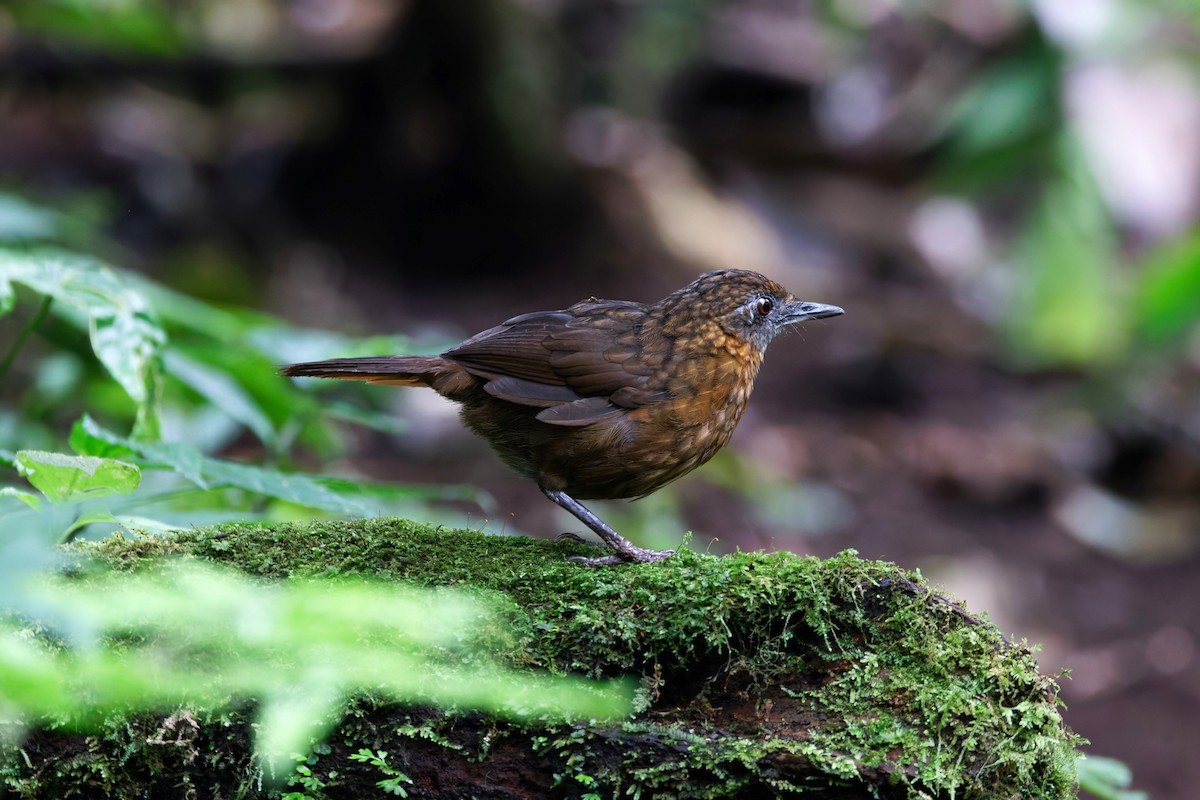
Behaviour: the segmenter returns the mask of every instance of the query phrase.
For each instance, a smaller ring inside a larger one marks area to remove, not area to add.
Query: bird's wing
[[[474,374],[486,379],[485,390],[499,399],[544,409],[537,417],[546,423],[565,425],[586,425],[615,415],[622,409],[646,404],[662,396],[650,386],[651,373],[641,365],[639,332],[646,313],[645,307],[635,303],[591,302],[578,304],[564,311],[532,313],[517,317],[475,336],[443,354]]]
[[[563,329],[573,318],[569,311],[536,312],[515,317],[495,327],[483,331],[444,353],[443,357],[456,361],[469,371],[480,377],[493,380],[508,377],[542,384],[562,386],[567,384],[549,367],[546,341],[552,332]]]
[[[456,347],[446,350],[442,357],[456,361],[470,372],[492,381],[508,378],[510,383],[530,383],[548,386],[566,386],[566,382],[550,367],[550,351],[545,344],[553,332],[563,330],[574,318],[569,311],[546,311],[522,315],[474,335]]]

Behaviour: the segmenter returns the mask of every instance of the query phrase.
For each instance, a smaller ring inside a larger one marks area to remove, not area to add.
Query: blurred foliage
[[[13,618],[0,624],[0,711],[5,721],[0,731],[14,737],[13,720],[79,730],[97,730],[109,716],[184,708],[197,713],[214,711],[248,699],[257,699],[256,749],[274,771],[290,765],[290,753],[308,751],[341,716],[348,698],[365,691],[382,700],[484,711],[506,718],[613,718],[629,714],[632,696],[628,686],[515,672],[491,659],[496,637],[508,636],[504,623],[480,598],[448,590],[419,589],[362,580],[307,579],[269,585],[199,561],[174,561],[134,573],[95,571],[40,580],[30,586],[26,599],[43,627],[37,636]]]
[[[1163,244],[1147,257],[1136,297],[1134,312],[1137,333],[1151,344],[1159,345],[1179,339],[1200,319],[1200,234],[1192,233],[1185,237]]]
[[[382,337],[356,342],[328,332],[296,329],[256,311],[218,308],[187,297],[89,256],[31,240],[54,239],[61,215],[9,194],[0,197],[0,314],[15,318],[23,308],[30,314],[0,360],[0,369],[10,372],[32,333],[46,327],[56,347],[21,367],[33,373],[14,410],[5,411],[10,444],[25,445],[15,453],[0,450],[0,461],[17,470],[48,502],[16,485],[0,490],[0,500],[31,527],[62,526],[55,538],[66,539],[85,526],[102,522],[159,530],[223,519],[289,517],[297,505],[339,514],[372,515],[398,511],[424,499],[474,496],[462,487],[407,487],[291,474],[275,469],[210,456],[245,430],[254,434],[265,457],[277,461],[298,441],[328,458],[339,448],[339,434],[329,421],[340,415],[324,413],[311,393],[298,390],[278,374],[275,364],[328,354],[333,348],[351,352],[404,351],[407,341]],[[393,433],[397,425],[388,413],[366,405],[342,412],[357,423]],[[55,440],[60,419],[73,417],[69,444],[75,454],[44,452]],[[92,418],[94,413],[133,427],[129,437],[113,433]],[[69,334],[72,329],[86,334],[85,341]],[[114,381],[125,400],[111,394]],[[91,354],[104,370],[92,369]]]
[[[1090,756],[1081,757],[1077,765],[1078,780],[1081,789],[1102,800],[1147,800],[1147,793],[1129,789],[1133,776],[1128,767],[1119,761],[1109,758]]]
[[[159,56],[179,53],[183,42],[179,26],[181,19],[172,14],[172,6],[156,0],[118,0],[114,2],[95,2],[91,0],[14,0],[9,9],[14,21],[31,31],[48,34],[109,50]]]
[[[46,312],[51,310],[87,332],[95,355],[134,403],[138,412],[137,430],[140,434],[153,438],[159,435],[157,384],[160,378],[159,356],[166,337],[141,295],[127,286],[112,269],[88,257],[51,249],[6,248],[0,251],[0,312],[7,313],[13,310],[16,297],[13,284],[23,284],[39,295],[42,305],[26,330],[31,330],[43,321]],[[24,338],[18,340],[5,356],[4,364],[9,366]]]
[[[1141,258],[1127,251],[1112,210],[1096,183],[1095,166],[1080,143],[1077,128],[1063,104],[1067,74],[1076,66],[1067,52],[1038,36],[1031,43],[983,68],[946,114],[946,146],[940,158],[935,189],[963,193],[984,205],[1017,192],[1025,209],[1011,240],[1010,260],[999,267],[1013,271],[1008,282],[1012,289],[1001,322],[1018,363],[1030,367],[1072,366],[1103,371],[1125,367],[1149,348],[1179,353],[1175,347],[1200,320],[1200,253],[1191,234],[1166,242]]]
[[[1035,180],[1053,167],[1055,145],[1064,124],[1061,102],[1062,55],[1040,38],[1023,48],[994,62],[980,71],[960,95],[946,107],[942,133],[945,143],[938,165],[937,185],[951,191],[981,192],[1012,182]]]
[[[1017,289],[1007,319],[1008,332],[1017,355],[1034,365],[1110,363],[1127,345],[1128,304],[1120,302],[1117,244],[1111,221],[1073,143],[1065,140],[1061,145],[1063,174],[1048,181],[1017,252]]]

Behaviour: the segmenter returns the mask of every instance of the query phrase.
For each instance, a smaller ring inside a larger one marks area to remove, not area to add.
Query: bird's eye
[[[771,313],[775,306],[775,301],[769,297],[762,297],[758,299],[756,306],[756,310],[761,317],[767,317]]]

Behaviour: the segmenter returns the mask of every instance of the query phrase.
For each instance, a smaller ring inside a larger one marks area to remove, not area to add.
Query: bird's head
[[[784,328],[803,321],[840,315],[845,312],[840,307],[797,299],[778,283],[758,273],[746,270],[728,269],[705,274],[665,299],[663,303],[669,314],[674,310],[683,315],[700,315],[708,322],[715,322],[724,332],[764,351],[776,334]]]

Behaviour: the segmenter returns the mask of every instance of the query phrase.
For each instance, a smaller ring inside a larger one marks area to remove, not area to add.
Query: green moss
[[[1040,674],[1029,650],[927,590],[920,576],[884,563],[863,561],[850,551],[826,560],[783,554],[744,553],[718,558],[685,551],[662,563],[593,570],[565,562],[566,555],[592,553],[588,546],[433,529],[400,519],[261,526],[216,526],[167,538],[113,539],[79,549],[123,569],[149,558],[185,553],[228,563],[260,576],[361,574],[428,585],[460,585],[501,599],[514,630],[505,659],[516,665],[595,676],[642,675],[643,711],[622,725],[525,728],[450,714],[361,706],[343,721],[332,756],[343,781],[357,768],[339,756],[367,747],[473,763],[489,760],[499,743],[522,748],[552,770],[559,796],[582,796],[591,792],[638,797],[718,797],[813,793],[857,787],[876,797],[1073,798],[1075,749],[1080,741],[1061,724],[1054,680]]]

